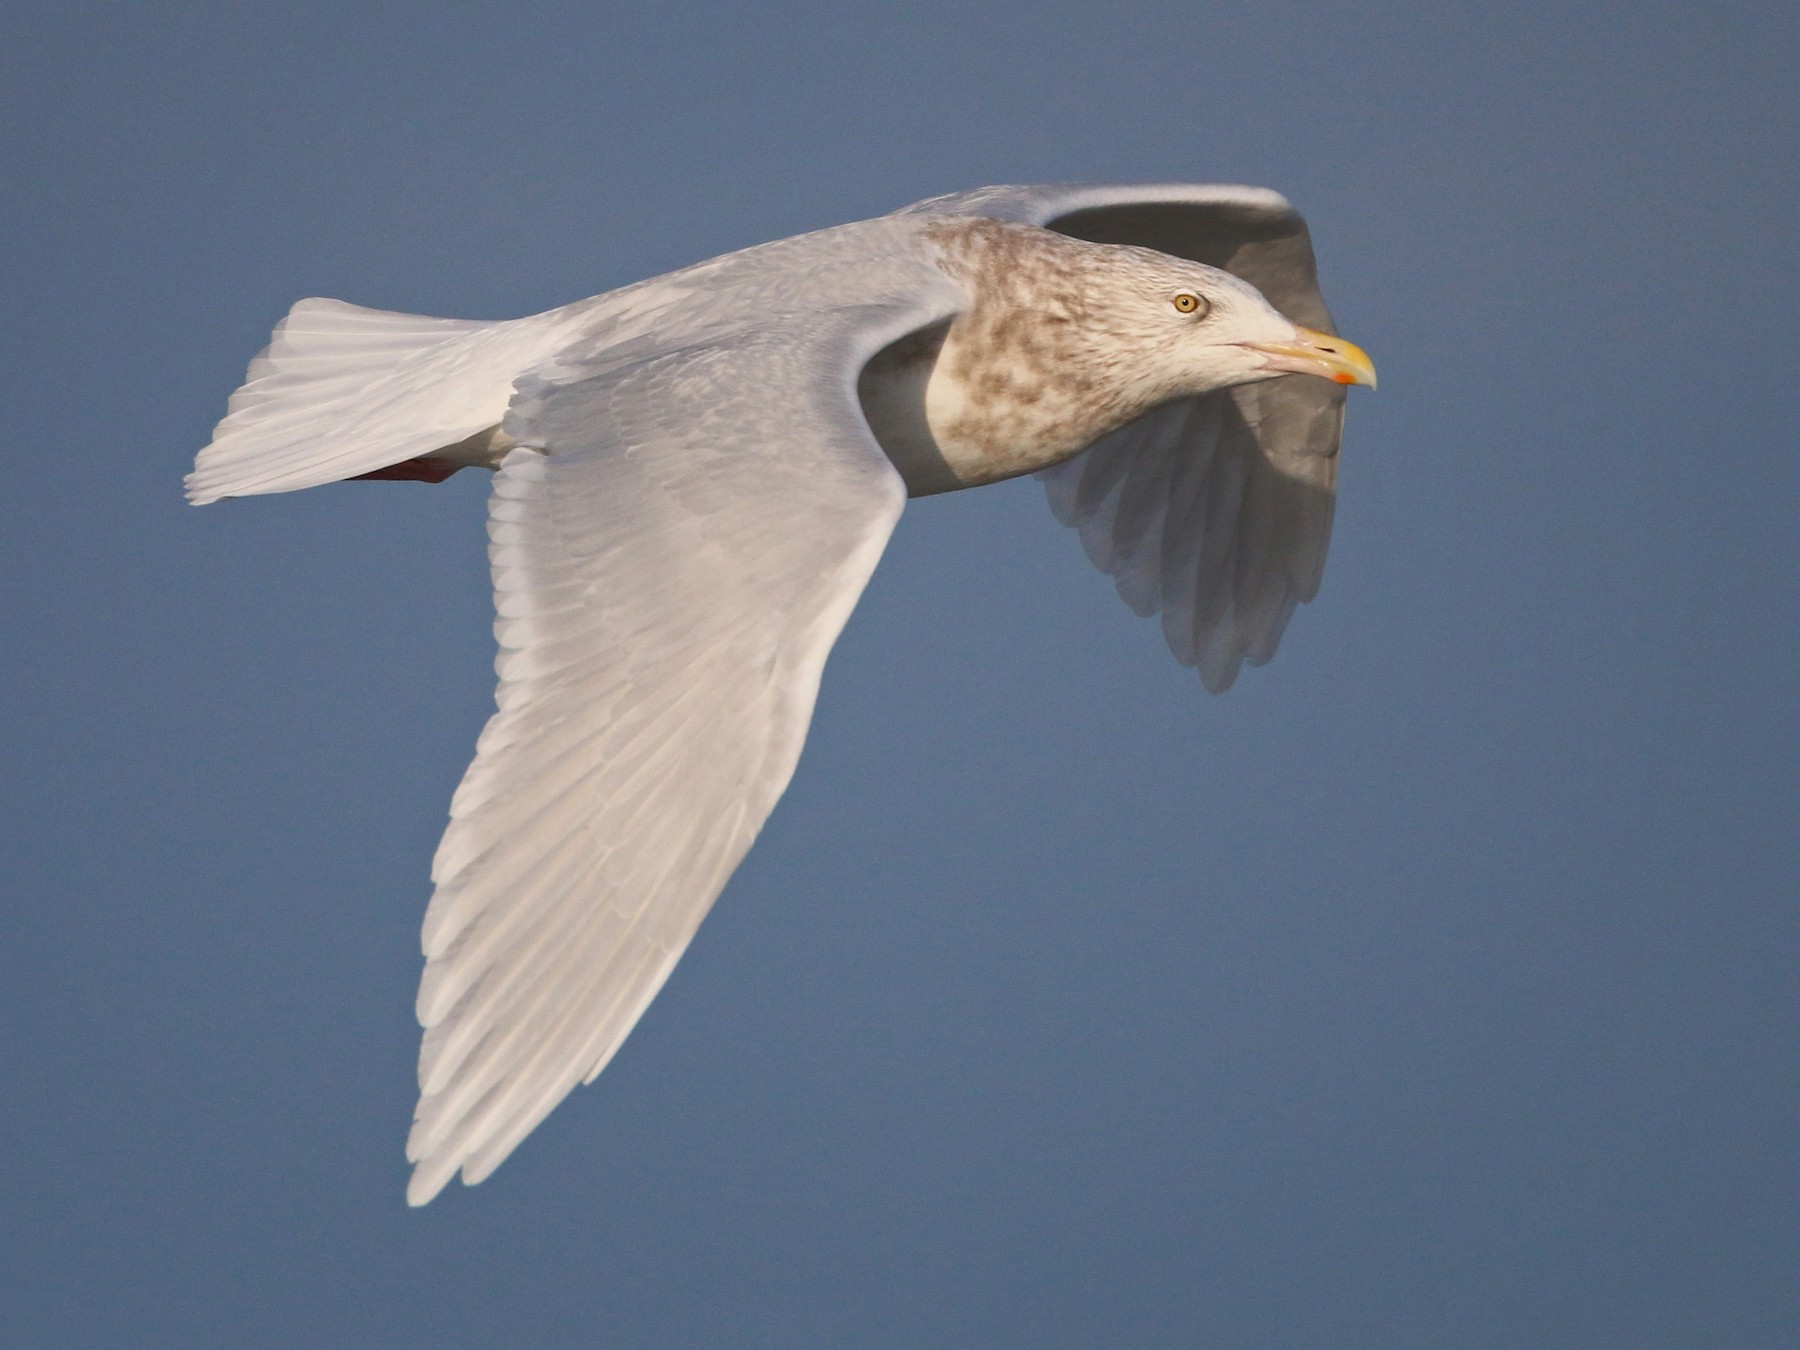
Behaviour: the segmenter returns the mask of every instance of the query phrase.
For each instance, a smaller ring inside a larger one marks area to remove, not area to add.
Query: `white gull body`
[[[654,997],[792,776],[827,655],[910,496],[1039,472],[1055,510],[1139,614],[1160,613],[1170,649],[1216,691],[1271,655],[1295,606],[1317,592],[1329,534],[1345,383],[1373,383],[1366,356],[1331,334],[1303,222],[1278,194],[1239,186],[994,187],[924,202],[892,215],[757,247],[526,319],[481,323],[385,313],[327,300],[301,301],[278,328],[186,482],[195,504],[367,476],[437,477],[467,464],[496,469],[489,527],[499,641],[497,711],[483,732],[434,861],[417,1013],[424,1028],[408,1199],[424,1204],[459,1170],[469,1184],[483,1180],[574,1086],[599,1074]]]

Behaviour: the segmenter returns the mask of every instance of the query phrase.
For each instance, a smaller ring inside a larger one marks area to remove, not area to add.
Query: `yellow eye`
[[[1190,315],[1198,313],[1203,310],[1204,303],[1199,296],[1188,292],[1183,292],[1175,295],[1172,300],[1174,307],[1182,314]]]

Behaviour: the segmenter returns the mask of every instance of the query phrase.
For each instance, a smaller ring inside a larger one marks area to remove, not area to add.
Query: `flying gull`
[[[411,1203],[427,1203],[459,1169],[468,1185],[484,1180],[573,1087],[599,1074],[658,991],[794,773],[826,657],[909,498],[1036,473],[1059,516],[1138,614],[1160,613],[1169,648],[1215,692],[1272,655],[1294,607],[1317,593],[1332,514],[1345,385],[1376,383],[1368,356],[1332,332],[1304,223],[1283,197],[1261,188],[1179,185],[1002,186],[931,199],[886,216],[755,247],[524,319],[481,323],[381,312],[326,299],[300,300],[274,332],[185,483],[194,504],[359,478],[437,481],[466,466],[495,471],[488,523],[499,641],[497,706],[452,802],[422,936],[420,1096],[408,1145]]]

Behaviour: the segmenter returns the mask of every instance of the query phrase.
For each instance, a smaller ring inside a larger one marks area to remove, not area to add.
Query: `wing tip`
[[[457,1164],[453,1163],[446,1166],[442,1159],[420,1159],[414,1167],[406,1189],[406,1201],[409,1207],[420,1208],[430,1203],[444,1188],[455,1175]]]

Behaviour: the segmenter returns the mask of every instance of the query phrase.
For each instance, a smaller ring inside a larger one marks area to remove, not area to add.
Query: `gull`
[[[1302,217],[1276,192],[1235,185],[1004,185],[930,199],[885,216],[754,247],[523,319],[482,323],[390,313],[319,298],[298,301],[253,364],[185,485],[194,504],[357,479],[439,481],[466,467],[493,470],[489,531],[499,653],[497,705],[450,806],[422,935],[420,1094],[408,1143],[410,1204],[428,1203],[459,1170],[466,1185],[483,1181],[572,1089],[602,1071],[659,990],[793,775],[828,654],[908,499],[1036,473],[1058,515],[1139,615],[1159,613],[1169,649],[1216,693],[1271,656],[1295,607],[1317,593],[1332,516],[1345,387],[1376,382],[1367,354],[1333,333]]]

